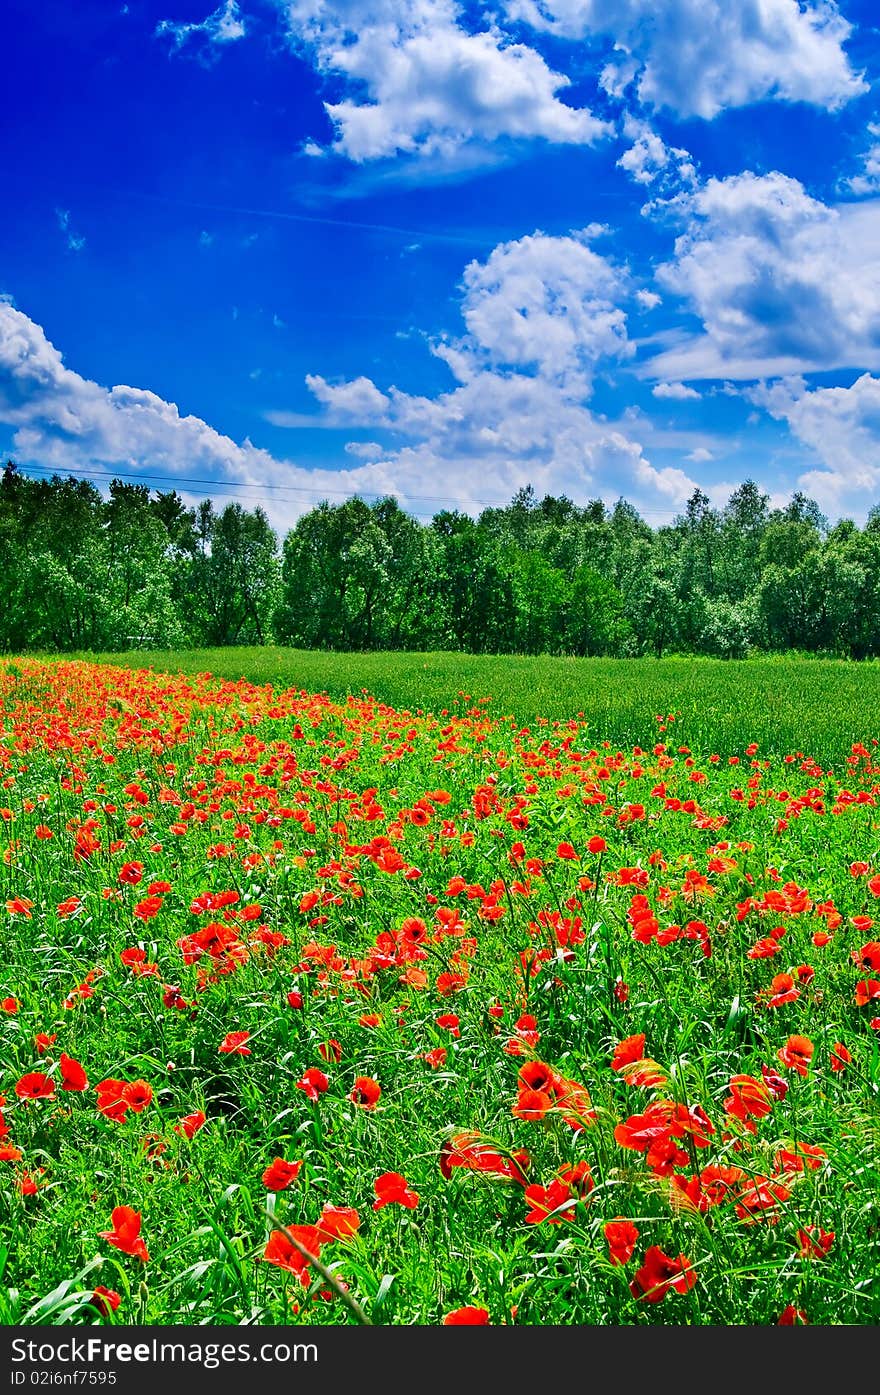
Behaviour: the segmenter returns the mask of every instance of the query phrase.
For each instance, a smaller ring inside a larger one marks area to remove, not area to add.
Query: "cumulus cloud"
[[[655,0],[513,0],[506,0],[507,15],[534,28],[573,41],[606,37],[614,42],[614,52],[602,75],[603,86],[616,96],[632,86],[643,105],[669,109],[681,117],[713,118],[722,110],[768,99],[807,102],[833,111],[868,88],[861,75],[853,70],[844,47],[852,29],[833,0]]]
[[[366,377],[335,385],[314,374],[307,381],[333,427],[383,427],[397,442],[390,450],[375,442],[353,443],[356,465],[338,470],[303,468],[244,441],[241,445],[147,389],[121,385],[107,388],[69,369],[41,327],[8,302],[0,301],[0,423],[11,429],[14,452],[20,462],[57,470],[143,472],[154,486],[157,473],[191,501],[201,496],[186,489],[191,477],[230,485],[229,495],[252,507],[258,501],[281,531],[324,496],[334,501],[356,492],[368,497],[391,494],[416,513],[427,514],[444,505],[477,511],[486,503],[506,503],[518,487],[532,482],[539,491],[564,492],[579,500],[598,495],[612,501],[621,493],[651,509],[674,514],[696,485],[682,470],[655,468],[626,429],[600,420],[557,381],[520,372],[475,368],[471,379],[431,399],[391,388],[384,392]],[[301,417],[295,425],[313,424],[321,419]],[[254,488],[237,494],[236,484]]]
[[[551,237],[540,232],[497,246],[485,262],[471,261],[463,276],[462,312],[468,335],[467,350],[493,364],[535,368],[541,375],[574,384],[582,392],[587,392],[592,371],[599,359],[626,356],[632,351],[627,339],[625,314],[617,302],[627,293],[624,273],[590,247],[588,242],[603,230],[591,227],[569,236]]]
[[[405,393],[393,385],[384,390],[365,377],[334,384],[315,374],[306,381],[333,425],[384,429],[400,442],[375,461],[373,468],[398,488],[407,480],[442,481],[461,507],[477,510],[485,503],[505,501],[518,487],[530,483],[540,492],[564,492],[577,500],[598,496],[612,500],[622,493],[645,508],[672,515],[691,494],[696,484],[682,469],[654,467],[628,422],[610,423],[586,406],[596,365],[629,353],[624,314],[616,302],[628,293],[625,275],[588,245],[600,229],[590,228],[566,237],[550,237],[540,232],[497,247],[485,261],[469,264],[461,284],[461,311],[466,329],[459,339],[434,344],[434,352],[448,364],[456,385],[431,398]]]
[[[804,377],[795,377],[757,386],[747,392],[750,400],[767,411],[776,419],[785,421],[796,439],[815,453],[824,467],[807,471],[799,477],[798,485],[831,514],[849,513],[862,519],[871,506],[880,502],[880,378],[864,373],[849,386],[808,389]]]
[[[880,200],[831,207],[810,196],[798,181],[778,172],[758,175],[748,171],[725,179],[710,179],[676,206],[688,229],[676,240],[673,259],[657,270],[657,282],[683,299],[702,322],[704,333],[658,355],[646,370],[660,379],[749,378],[880,363]]]
[[[655,398],[680,401],[685,400],[700,400],[700,394],[697,390],[680,382],[659,382],[652,389],[652,394]]]
[[[880,123],[869,123],[867,129],[868,136],[873,138],[861,157],[861,171],[844,182],[846,186],[852,193],[859,195],[868,195],[880,191]]]
[[[190,51],[203,63],[214,62],[221,48],[246,36],[247,29],[236,0],[225,0],[222,4],[202,22],[179,22],[168,19],[159,22],[154,32],[156,37],[167,37],[171,40],[173,52]]]
[[[552,70],[537,51],[492,26],[474,33],[461,22],[459,7],[450,0],[288,0],[284,7],[292,43],[324,74],[344,82],[342,99],[324,104],[336,130],[335,149],[359,163],[402,153],[424,157],[450,157],[470,143],[523,138],[539,138],[563,144],[591,144],[612,129],[585,108],[568,105],[556,95],[571,84],[567,75]]]
[[[670,195],[692,188],[697,182],[696,168],[687,149],[668,146],[648,123],[627,114],[623,122],[622,135],[631,143],[616,163],[638,184],[652,188],[652,191]]]

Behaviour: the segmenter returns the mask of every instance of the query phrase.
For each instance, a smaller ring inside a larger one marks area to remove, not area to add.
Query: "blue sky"
[[[442,0],[238,0],[76,0],[11,0],[6,9],[5,210],[0,230],[0,447],[26,467],[88,474],[104,486],[115,473],[199,497],[263,504],[280,531],[320,498],[393,493],[415,514],[504,503],[524,483],[580,501],[629,497],[652,523],[673,517],[697,485],[719,504],[748,475],[779,502],[801,487],[830,515],[863,519],[880,494],[880,33],[864,0],[499,0],[490,6]]]

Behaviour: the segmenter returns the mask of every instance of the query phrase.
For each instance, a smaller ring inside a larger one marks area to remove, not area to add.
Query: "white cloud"
[[[712,453],[708,448],[702,447],[695,447],[685,458],[694,463],[705,463],[714,458]]]
[[[463,276],[461,308],[466,330],[458,340],[433,344],[433,351],[448,364],[456,385],[433,398],[409,394],[393,386],[383,391],[367,377],[333,385],[317,374],[306,381],[334,426],[382,427],[402,442],[374,461],[373,468],[398,490],[436,494],[439,479],[459,507],[477,510],[486,502],[504,502],[518,487],[530,483],[540,492],[564,492],[577,500],[598,496],[613,500],[623,493],[638,505],[671,516],[693,491],[695,483],[683,470],[656,467],[647,459],[630,423],[611,423],[593,414],[585,404],[597,363],[629,352],[624,316],[615,302],[627,293],[624,275],[587,245],[599,230],[594,228],[560,239],[538,233],[497,247],[484,263],[471,262]],[[425,480],[420,490],[408,481]]]
[[[473,261],[464,269],[462,311],[468,334],[466,351],[494,365],[533,367],[542,375],[569,383],[586,394],[595,364],[602,358],[626,356],[633,351],[627,340],[625,315],[616,302],[626,294],[624,275],[587,244],[601,229],[591,227],[565,237],[551,237],[540,232],[497,246],[484,263]],[[469,369],[448,353],[447,360],[457,376],[468,376]]]
[[[880,191],[880,124],[868,123],[867,134],[874,139],[861,156],[862,171],[846,181],[846,186],[856,195],[867,195]]]
[[[809,196],[798,181],[777,172],[759,176],[748,171],[725,179],[711,179],[675,207],[689,226],[676,241],[674,259],[657,270],[657,282],[683,298],[703,323],[703,336],[689,338],[662,353],[640,371],[662,379],[751,378],[838,367],[880,365],[880,200],[831,207]]]
[[[635,298],[640,305],[645,310],[650,310],[655,308],[662,304],[662,298],[656,293],[646,289],[640,289],[636,291]]]
[[[667,146],[650,124],[627,114],[623,120],[622,135],[632,142],[616,163],[636,182],[644,186],[657,186],[665,195],[692,188],[698,179],[692,158],[686,149]]]
[[[71,212],[66,209],[56,208],[55,212],[59,227],[64,235],[68,251],[79,252],[86,246],[86,238],[75,233],[71,226]]]
[[[679,116],[711,118],[724,109],[769,99],[802,101],[833,110],[868,88],[860,74],[854,71],[843,47],[852,30],[833,0],[665,0],[525,0],[505,0],[507,16],[571,41],[603,36],[614,41],[615,51],[601,78],[608,92],[619,96],[632,83],[642,104],[670,109]]]
[[[449,0],[289,0],[285,7],[292,42],[307,53],[319,71],[346,82],[342,99],[324,104],[336,130],[335,148],[357,163],[404,153],[424,157],[452,157],[465,144],[509,138],[541,138],[556,143],[591,144],[612,129],[588,110],[563,103],[556,94],[571,84],[568,76],[552,70],[537,50],[513,41],[495,26],[473,34],[459,22],[459,7]]]
[[[659,382],[652,389],[652,394],[655,398],[673,400],[700,400],[700,392],[680,382]]]
[[[215,60],[219,49],[246,36],[247,29],[236,0],[223,0],[222,4],[202,22],[179,22],[167,19],[159,22],[154,32],[157,37],[169,36],[172,41],[172,51],[177,52],[191,48],[201,62],[209,63]]]
[[[757,386],[748,392],[749,399],[766,410],[777,420],[784,420],[797,440],[815,452],[825,468],[806,471],[798,480],[798,485],[832,515],[845,512],[862,519],[871,506],[880,502],[880,379],[865,372],[848,387],[819,388],[808,390],[804,378],[796,377]]]

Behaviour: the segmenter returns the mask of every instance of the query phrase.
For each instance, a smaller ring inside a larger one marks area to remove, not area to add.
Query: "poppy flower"
[[[321,1070],[315,1067],[311,1067],[304,1072],[303,1076],[296,1084],[296,1088],[301,1089],[312,1102],[316,1102],[320,1094],[325,1093],[329,1088],[329,1079]]]
[[[99,1285],[93,1291],[90,1301],[104,1317],[111,1312],[116,1312],[122,1303],[121,1295],[115,1291]]]
[[[640,1061],[644,1058],[645,1034],[641,1033],[627,1037],[615,1046],[611,1062],[611,1069],[617,1072],[622,1071],[624,1067],[634,1062]]]
[[[443,1319],[443,1325],[490,1325],[489,1311],[484,1308],[475,1306],[465,1306],[452,1311],[446,1314]]]
[[[277,1192],[287,1189],[296,1179],[302,1166],[302,1161],[289,1162],[277,1156],[262,1174],[263,1185],[269,1190]]]
[[[359,1076],[355,1079],[353,1088],[349,1095],[349,1099],[354,1103],[370,1110],[374,1109],[382,1093],[381,1088],[377,1081],[369,1077]]]
[[[526,1089],[533,1092],[549,1093],[555,1088],[557,1081],[556,1073],[547,1063],[537,1060],[531,1060],[519,1068],[518,1075],[521,1090]]]
[[[23,1155],[19,1149],[12,1144],[4,1141],[0,1141],[0,1161],[11,1162],[15,1162],[20,1161]]]
[[[789,1304],[783,1311],[777,1321],[777,1325],[788,1325],[792,1326],[803,1325],[809,1325],[807,1316],[803,1310],[796,1308],[793,1304]]]
[[[621,1219],[605,1223],[603,1232],[609,1248],[609,1257],[612,1264],[624,1266],[632,1257],[640,1232],[633,1222],[626,1220]]]
[[[838,1073],[843,1072],[852,1061],[852,1056],[848,1049],[841,1042],[835,1042],[830,1054],[830,1067],[833,1072]]]
[[[856,986],[855,993],[855,1001],[858,1006],[865,1006],[870,1003],[880,1001],[880,979],[872,978],[862,979]]]
[[[499,1151],[497,1147],[477,1133],[468,1132],[455,1134],[445,1141],[441,1149],[439,1163],[442,1175],[448,1180],[456,1167],[490,1175],[497,1180],[514,1181],[523,1186],[527,1185],[526,1169],[530,1166],[530,1156],[525,1149],[506,1154]]]
[[[676,1259],[664,1253],[660,1247],[655,1245],[647,1250],[643,1264],[636,1273],[629,1287],[633,1297],[651,1303],[659,1303],[673,1290],[683,1295],[695,1285],[698,1276],[691,1261],[681,1253]]]
[[[113,1078],[108,1078],[98,1083],[96,1087],[98,1111],[118,1123],[125,1119],[130,1103],[123,1097],[127,1082]]]
[[[575,1207],[577,1198],[573,1197],[571,1190],[561,1179],[554,1179],[547,1187],[537,1184],[532,1184],[525,1189],[524,1195],[529,1209],[525,1217],[526,1224],[540,1224],[547,1220],[550,1224],[558,1224],[570,1218]]]
[[[342,1056],[342,1048],[340,1043],[335,1038],[319,1044],[317,1049],[319,1054],[325,1062],[332,1062],[339,1063]]]
[[[298,990],[292,990],[286,995],[288,1004],[292,1009],[301,1009],[303,1006],[303,996]]]
[[[15,1093],[18,1098],[24,1100],[34,1100],[42,1098],[55,1098],[55,1084],[46,1074],[39,1072],[31,1072],[20,1077],[15,1086]]]
[[[19,1003],[17,999],[11,995],[0,1000],[0,1010],[8,1014],[16,1014],[19,1010]]]
[[[149,1106],[153,1098],[153,1092],[151,1087],[145,1080],[139,1079],[133,1082],[125,1084],[122,1093],[122,1098],[134,1113],[139,1113]]]
[[[251,1049],[244,1044],[250,1039],[250,1033],[246,1031],[235,1031],[227,1034],[218,1048],[218,1052],[222,1054],[232,1054],[251,1055]]]
[[[61,1089],[70,1092],[82,1092],[88,1088],[88,1082],[85,1070],[79,1062],[63,1053],[60,1057],[59,1065],[62,1081]]]
[[[453,1037],[458,1038],[460,1035],[460,1020],[458,1015],[449,1013],[451,1014],[441,1014],[436,1019],[436,1025],[444,1030],[448,1030]]]
[[[789,1037],[785,1044],[777,1053],[777,1057],[787,1068],[792,1069],[802,1076],[806,1076],[815,1049],[811,1040],[805,1036],[795,1035]]]
[[[513,1114],[525,1121],[532,1122],[538,1122],[554,1109],[554,1100],[547,1092],[528,1089],[521,1089],[516,1102],[512,1107]]]
[[[35,1046],[38,1054],[45,1054],[51,1047],[57,1039],[57,1034],[38,1033],[35,1037]]]
[[[124,1253],[140,1259],[145,1262],[149,1260],[149,1255],[140,1234],[142,1219],[141,1214],[130,1207],[124,1205],[115,1207],[111,1214],[112,1229],[106,1232],[99,1232],[100,1237],[106,1239],[110,1244]]]
[[[413,1209],[418,1205],[419,1195],[410,1189],[406,1180],[401,1174],[394,1172],[387,1172],[380,1175],[373,1184],[377,1199],[373,1204],[373,1210],[378,1210],[389,1204],[398,1204],[408,1209]]]
[[[361,1224],[359,1214],[354,1208],[346,1207],[336,1207],[327,1203],[322,1209],[321,1215],[316,1223],[317,1232],[322,1242],[327,1242],[337,1239],[346,1239],[357,1232]]]
[[[272,1231],[263,1254],[263,1261],[303,1276],[310,1263],[310,1259],[299,1250],[289,1236],[295,1237],[312,1258],[320,1258],[322,1240],[315,1226],[309,1225],[293,1225],[288,1228],[290,1235],[282,1231]]]
[[[835,1237],[835,1232],[825,1232],[821,1227],[811,1225],[798,1229],[797,1235],[798,1241],[798,1255],[802,1258],[826,1258],[832,1247]]]
[[[199,1109],[185,1116],[174,1126],[174,1131],[190,1140],[207,1122],[205,1113]]]
[[[424,1055],[424,1059],[433,1069],[437,1069],[443,1066],[447,1060],[447,1052],[445,1048],[441,1047],[437,1047]]]

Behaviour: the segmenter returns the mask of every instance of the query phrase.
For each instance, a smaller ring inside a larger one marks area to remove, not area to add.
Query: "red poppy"
[[[250,1037],[250,1033],[246,1031],[235,1031],[227,1034],[218,1048],[218,1053],[248,1055],[252,1054],[250,1048],[245,1045]]]
[[[448,1051],[442,1047],[436,1047],[424,1055],[424,1059],[433,1069],[437,1069],[446,1064]]]
[[[830,1066],[832,1071],[836,1073],[842,1073],[852,1061],[852,1056],[846,1046],[839,1042],[834,1043],[830,1056]]]
[[[373,1204],[373,1209],[378,1210],[389,1204],[398,1204],[408,1209],[415,1209],[419,1201],[419,1194],[411,1190],[405,1178],[401,1174],[394,1172],[387,1172],[380,1175],[373,1184],[377,1199]]]
[[[311,1067],[304,1072],[303,1076],[296,1084],[296,1088],[302,1090],[312,1102],[316,1102],[320,1094],[325,1093],[329,1087],[329,1079],[321,1070],[315,1067]]]
[[[144,868],[143,863],[136,861],[124,863],[118,874],[118,880],[124,884],[133,885],[138,885],[143,878]]]
[[[140,1113],[152,1103],[153,1093],[151,1086],[145,1080],[139,1079],[133,1082],[125,1084],[121,1097],[134,1113]]]
[[[605,1223],[603,1232],[609,1247],[609,1257],[613,1265],[624,1265],[631,1259],[640,1232],[633,1222],[621,1219]]]
[[[821,1227],[810,1225],[797,1230],[798,1245],[798,1257],[819,1259],[827,1257],[833,1245],[836,1233],[824,1231]]]
[[[683,1294],[695,1286],[698,1277],[691,1261],[682,1254],[675,1258],[665,1254],[660,1247],[655,1245],[647,1250],[642,1267],[637,1270],[630,1287],[633,1297],[651,1303],[661,1302],[672,1289]]]
[[[61,1053],[59,1064],[62,1081],[61,1089],[70,1092],[82,1092],[88,1088],[88,1082],[85,1070],[79,1062],[63,1053]]]
[[[326,1203],[316,1224],[317,1231],[322,1242],[327,1242],[337,1239],[346,1239],[357,1232],[361,1224],[359,1214],[354,1208],[346,1207],[336,1207]]]
[[[490,1325],[489,1311],[484,1308],[475,1306],[465,1306],[452,1311],[446,1314],[443,1319],[443,1325]]]
[[[122,1299],[118,1292],[99,1285],[94,1290],[91,1296],[91,1302],[101,1314],[105,1316],[119,1309]]]
[[[528,1089],[521,1089],[516,1102],[512,1107],[512,1112],[518,1117],[529,1122],[538,1122],[554,1109],[554,1100],[547,1092]]]
[[[855,993],[855,1001],[858,1006],[865,1006],[871,1002],[880,1001],[880,979],[872,978],[862,979],[856,986]]]
[[[339,1063],[342,1056],[342,1048],[340,1043],[335,1038],[319,1044],[317,1049],[319,1054],[325,1062],[331,1062]]]
[[[296,1179],[302,1166],[302,1161],[289,1162],[277,1156],[262,1174],[263,1185],[269,1190],[275,1192],[286,1190]]]
[[[55,1084],[46,1074],[39,1072],[31,1072],[20,1077],[15,1086],[15,1093],[18,1098],[24,1100],[34,1100],[42,1098],[55,1098]]]
[[[442,1175],[449,1180],[454,1168],[461,1168],[486,1174],[503,1181],[513,1181],[523,1186],[527,1185],[526,1169],[530,1166],[530,1156],[524,1149],[509,1153],[502,1153],[494,1144],[477,1133],[467,1132],[452,1135],[441,1147],[439,1163]]]
[[[557,1074],[547,1063],[537,1060],[532,1060],[520,1067],[518,1074],[521,1090],[525,1089],[532,1092],[548,1093],[553,1091],[557,1083]]]
[[[550,1224],[558,1224],[566,1219],[570,1219],[578,1198],[572,1196],[571,1189],[560,1179],[554,1179],[547,1188],[536,1183],[526,1187],[524,1195],[529,1209],[525,1217],[526,1224],[540,1224],[547,1220]]]
[[[263,1261],[303,1276],[310,1263],[310,1258],[303,1254],[284,1231],[272,1231],[263,1254]],[[299,1242],[312,1258],[319,1258],[322,1244],[321,1238],[316,1227],[311,1225],[293,1225],[287,1228],[293,1238]]]
[[[355,1079],[353,1088],[349,1095],[351,1101],[369,1110],[374,1109],[382,1093],[381,1088],[377,1081],[370,1077],[359,1076]]]
[[[126,1082],[113,1078],[109,1078],[100,1082],[96,1087],[98,1111],[107,1117],[117,1122],[122,1122],[130,1106],[124,1097]]]
[[[793,1326],[802,1325],[809,1325],[807,1316],[803,1310],[797,1308],[792,1304],[788,1304],[777,1321],[777,1325],[789,1325]]]
[[[57,1039],[57,1034],[38,1033],[35,1037],[35,1046],[38,1054],[45,1054],[51,1047]]]
[[[10,1014],[16,1014],[19,1010],[19,1003],[17,999],[11,995],[0,1000],[0,1011]]]
[[[125,1205],[115,1207],[111,1214],[112,1230],[105,1232],[99,1232],[100,1238],[105,1238],[111,1245],[125,1253],[146,1262],[150,1259],[144,1241],[140,1237],[142,1214]]]
[[[798,1035],[794,1035],[789,1037],[783,1048],[778,1051],[777,1055],[779,1060],[787,1067],[794,1070],[802,1076],[806,1077],[815,1047],[808,1037]]]
[[[190,1140],[207,1122],[205,1113],[200,1110],[184,1116],[174,1127],[174,1131]]]
[[[451,1014],[442,1014],[436,1018],[436,1025],[441,1028],[449,1031],[452,1036],[456,1038],[460,1036],[460,1020],[458,1015],[449,1013]]]
[[[625,1066],[644,1059],[645,1033],[627,1036],[615,1046],[611,1062],[611,1069],[619,1073]]]

